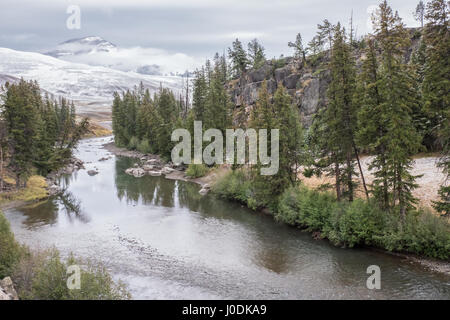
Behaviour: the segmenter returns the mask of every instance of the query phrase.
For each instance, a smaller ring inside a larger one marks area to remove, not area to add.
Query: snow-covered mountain
[[[197,65],[195,59],[184,54],[180,53],[170,53],[162,49],[150,48],[144,48],[139,46],[127,48],[119,47],[112,43],[98,36],[88,36],[88,37],[72,39],[61,43],[50,50],[43,51],[44,54],[69,62],[81,63],[93,66],[101,66],[126,72],[130,71],[147,75],[180,75],[185,74],[186,70],[193,70]]]
[[[70,56],[77,56],[89,54],[94,54],[100,52],[111,52],[117,50],[117,46],[110,42],[100,37],[96,36],[88,36],[90,37],[78,38],[69,40],[61,43],[54,49],[44,54],[57,58],[66,58]]]
[[[161,86],[168,88],[178,93],[181,88],[181,78],[170,76],[159,76],[145,75],[133,72],[125,72],[101,66],[93,66],[65,61],[39,53],[18,51],[6,48],[0,48],[0,79],[4,82],[20,78],[27,80],[37,80],[41,88],[57,96],[64,96],[73,100],[80,105],[101,106],[111,106],[113,91],[124,91],[138,85],[141,81],[151,92],[155,92]]]

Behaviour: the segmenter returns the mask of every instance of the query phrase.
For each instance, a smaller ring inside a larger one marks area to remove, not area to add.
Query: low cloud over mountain
[[[94,66],[102,66],[126,72],[131,71],[148,75],[173,75],[182,74],[187,70],[193,70],[199,64],[195,59],[185,54],[179,53],[170,53],[164,50],[152,48],[133,47],[131,48],[122,48],[98,36],[89,36],[82,38],[72,39],[61,43],[51,50],[45,52],[45,54],[60,59],[71,62],[82,63]]]

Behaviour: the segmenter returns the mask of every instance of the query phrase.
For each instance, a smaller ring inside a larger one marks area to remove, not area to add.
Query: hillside
[[[176,92],[181,88],[181,77],[144,75],[133,72],[125,72],[105,67],[89,65],[64,61],[47,55],[31,52],[18,51],[6,48],[0,48],[0,83],[20,78],[27,80],[36,80],[43,90],[57,96],[63,96],[74,101],[80,113],[110,112],[110,105],[112,101],[114,91],[125,91],[139,85],[140,82],[153,93],[161,86],[166,87]]]
[[[311,124],[314,114],[322,107],[326,106],[326,93],[330,79],[330,75],[327,66],[329,59],[329,52],[325,51],[322,56],[318,55],[316,59],[308,55],[307,60],[305,65],[291,57],[286,57],[277,59],[267,60],[263,66],[256,70],[252,69],[248,71],[239,78],[232,80],[229,84],[227,89],[231,95],[232,102],[237,108],[234,121],[241,124],[249,115],[251,108],[256,102],[258,96],[258,92],[264,80],[266,80],[269,93],[273,94],[281,82],[293,99],[294,104],[298,107],[303,124],[308,127]],[[410,28],[409,30],[411,37],[411,47],[406,51],[405,60],[409,61],[411,57],[411,53],[416,49],[420,41],[420,35],[417,34],[418,28]],[[355,48],[354,54],[358,67],[364,58],[363,50]]]

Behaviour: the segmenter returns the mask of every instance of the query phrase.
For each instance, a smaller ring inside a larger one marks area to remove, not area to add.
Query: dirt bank
[[[422,156],[414,159],[414,164],[411,173],[416,176],[420,176],[415,180],[419,187],[413,191],[414,196],[419,200],[419,206],[432,208],[432,203],[439,199],[438,191],[441,185],[446,182],[446,177],[440,168],[437,167],[438,156]],[[323,184],[329,183],[334,184],[334,178],[324,176],[307,178],[300,174],[299,176],[307,187],[316,188]],[[373,158],[373,157],[361,157],[361,163],[366,182],[369,186],[374,180],[373,172],[368,169],[369,165]],[[356,195],[360,197],[365,197],[362,187],[361,179],[354,180],[360,184]]]

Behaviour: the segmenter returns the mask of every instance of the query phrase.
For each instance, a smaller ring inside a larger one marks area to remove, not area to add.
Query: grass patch
[[[27,187],[22,189],[3,193],[0,194],[0,203],[5,203],[11,201],[21,201],[30,202],[39,200],[44,199],[48,197],[47,184],[45,178],[41,176],[35,175],[29,178],[27,182]]]
[[[199,178],[204,176],[208,173],[209,169],[203,164],[191,164],[188,167],[187,171],[186,169],[186,176],[190,177],[191,178]]]
[[[112,131],[96,123],[90,121],[87,133],[83,136],[86,138],[97,137],[107,136],[112,135]]]

